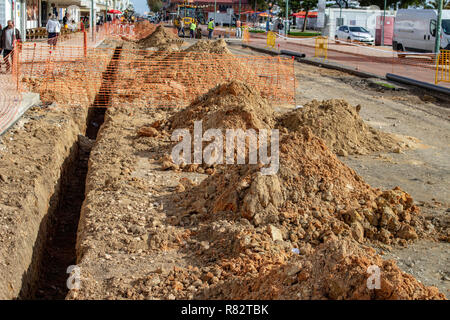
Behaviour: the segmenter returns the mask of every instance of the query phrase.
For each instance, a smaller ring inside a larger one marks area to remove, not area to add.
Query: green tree
[[[252,9],[253,11],[256,5],[256,11],[260,11],[267,10],[269,6],[267,1],[263,0],[253,0],[249,1],[249,4],[252,4]]]
[[[438,9],[440,0],[433,0],[428,3],[427,2],[424,6],[425,9]],[[443,0],[443,9],[450,9],[450,0],[447,1]]]
[[[406,8],[409,6],[423,6],[425,2],[425,0],[387,0],[386,2],[386,6],[387,8],[392,7],[394,7],[394,9],[401,8]],[[377,5],[380,9],[384,9],[384,0],[360,0],[360,5],[363,6]]]
[[[310,11],[316,8],[318,1],[319,0],[305,0],[301,1],[301,10],[305,11],[305,17],[303,23],[302,31],[304,32],[306,30],[308,14]]]
[[[289,14],[293,13],[291,12],[296,12],[300,10],[301,6],[301,0],[289,0]],[[286,15],[286,0],[279,0],[276,2],[280,8],[280,14],[278,14],[282,17],[285,17]]]
[[[147,0],[147,4],[150,10],[150,11],[155,12],[155,13],[160,11],[163,6],[163,4],[161,0]]]

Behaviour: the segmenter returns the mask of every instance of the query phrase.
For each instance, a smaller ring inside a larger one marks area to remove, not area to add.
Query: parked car
[[[368,30],[363,27],[359,26],[350,26],[345,25],[338,27],[338,28],[336,32],[335,39],[335,40],[356,41],[365,43],[374,44],[374,38],[370,33]]]
[[[394,24],[393,49],[399,51],[428,52],[434,52],[437,23],[437,10],[429,9],[401,9],[397,12]],[[440,43],[440,47],[443,49],[450,49],[450,10],[442,10],[442,29]]]

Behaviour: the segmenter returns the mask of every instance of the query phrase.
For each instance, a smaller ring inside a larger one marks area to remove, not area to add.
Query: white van
[[[431,9],[401,9],[397,11],[395,19],[393,41],[393,49],[399,51],[430,52],[434,52],[438,11]],[[450,49],[450,10],[442,10],[442,23],[440,45],[441,49]]]

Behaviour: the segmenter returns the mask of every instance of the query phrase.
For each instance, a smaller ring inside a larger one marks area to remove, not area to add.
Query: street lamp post
[[[94,14],[94,0],[91,0],[91,26],[90,24],[91,29],[92,41],[94,41],[94,25],[95,21]]]
[[[382,30],[381,41],[381,45],[384,46],[384,32],[385,26],[386,10],[386,0],[384,0],[384,4],[383,21]]]
[[[241,0],[239,0],[239,20],[241,20]]]
[[[286,0],[286,15],[285,32],[287,38],[288,33],[289,23],[289,17],[288,13],[289,9],[289,0]]]
[[[438,55],[440,50],[440,38],[441,32],[442,18],[443,0],[439,0],[438,13],[437,24],[436,29],[435,46],[434,51],[436,55]]]

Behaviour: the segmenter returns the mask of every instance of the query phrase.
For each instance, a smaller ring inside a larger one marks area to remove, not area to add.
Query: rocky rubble
[[[367,125],[359,115],[360,105],[353,107],[344,100],[334,99],[321,101],[314,100],[300,108],[283,115],[279,120],[280,126],[285,127],[291,131],[298,131],[305,127],[309,127],[315,135],[324,140],[326,144],[331,150],[339,155],[344,156],[350,154],[366,154],[379,151],[392,151],[404,146],[391,135],[377,130]]]
[[[166,28],[162,25],[158,25],[155,30],[146,37],[139,40],[137,43],[141,48],[155,47],[160,48],[162,52],[168,46],[174,45],[180,48],[184,41],[181,39],[174,33]]]
[[[383,260],[375,254],[375,250],[358,244],[350,240],[330,240],[322,244],[305,255],[292,255],[288,262],[278,268],[273,268],[270,272],[253,277],[247,276],[242,279],[228,281],[224,284],[214,286],[208,290],[208,296],[202,294],[201,298],[217,298],[226,296],[232,299],[362,299],[396,300],[401,299],[445,299],[445,296],[433,287],[426,287],[411,276],[402,272],[393,260]],[[370,266],[377,266],[380,272],[380,286],[378,290],[369,289],[367,283],[372,281],[367,271]]]

